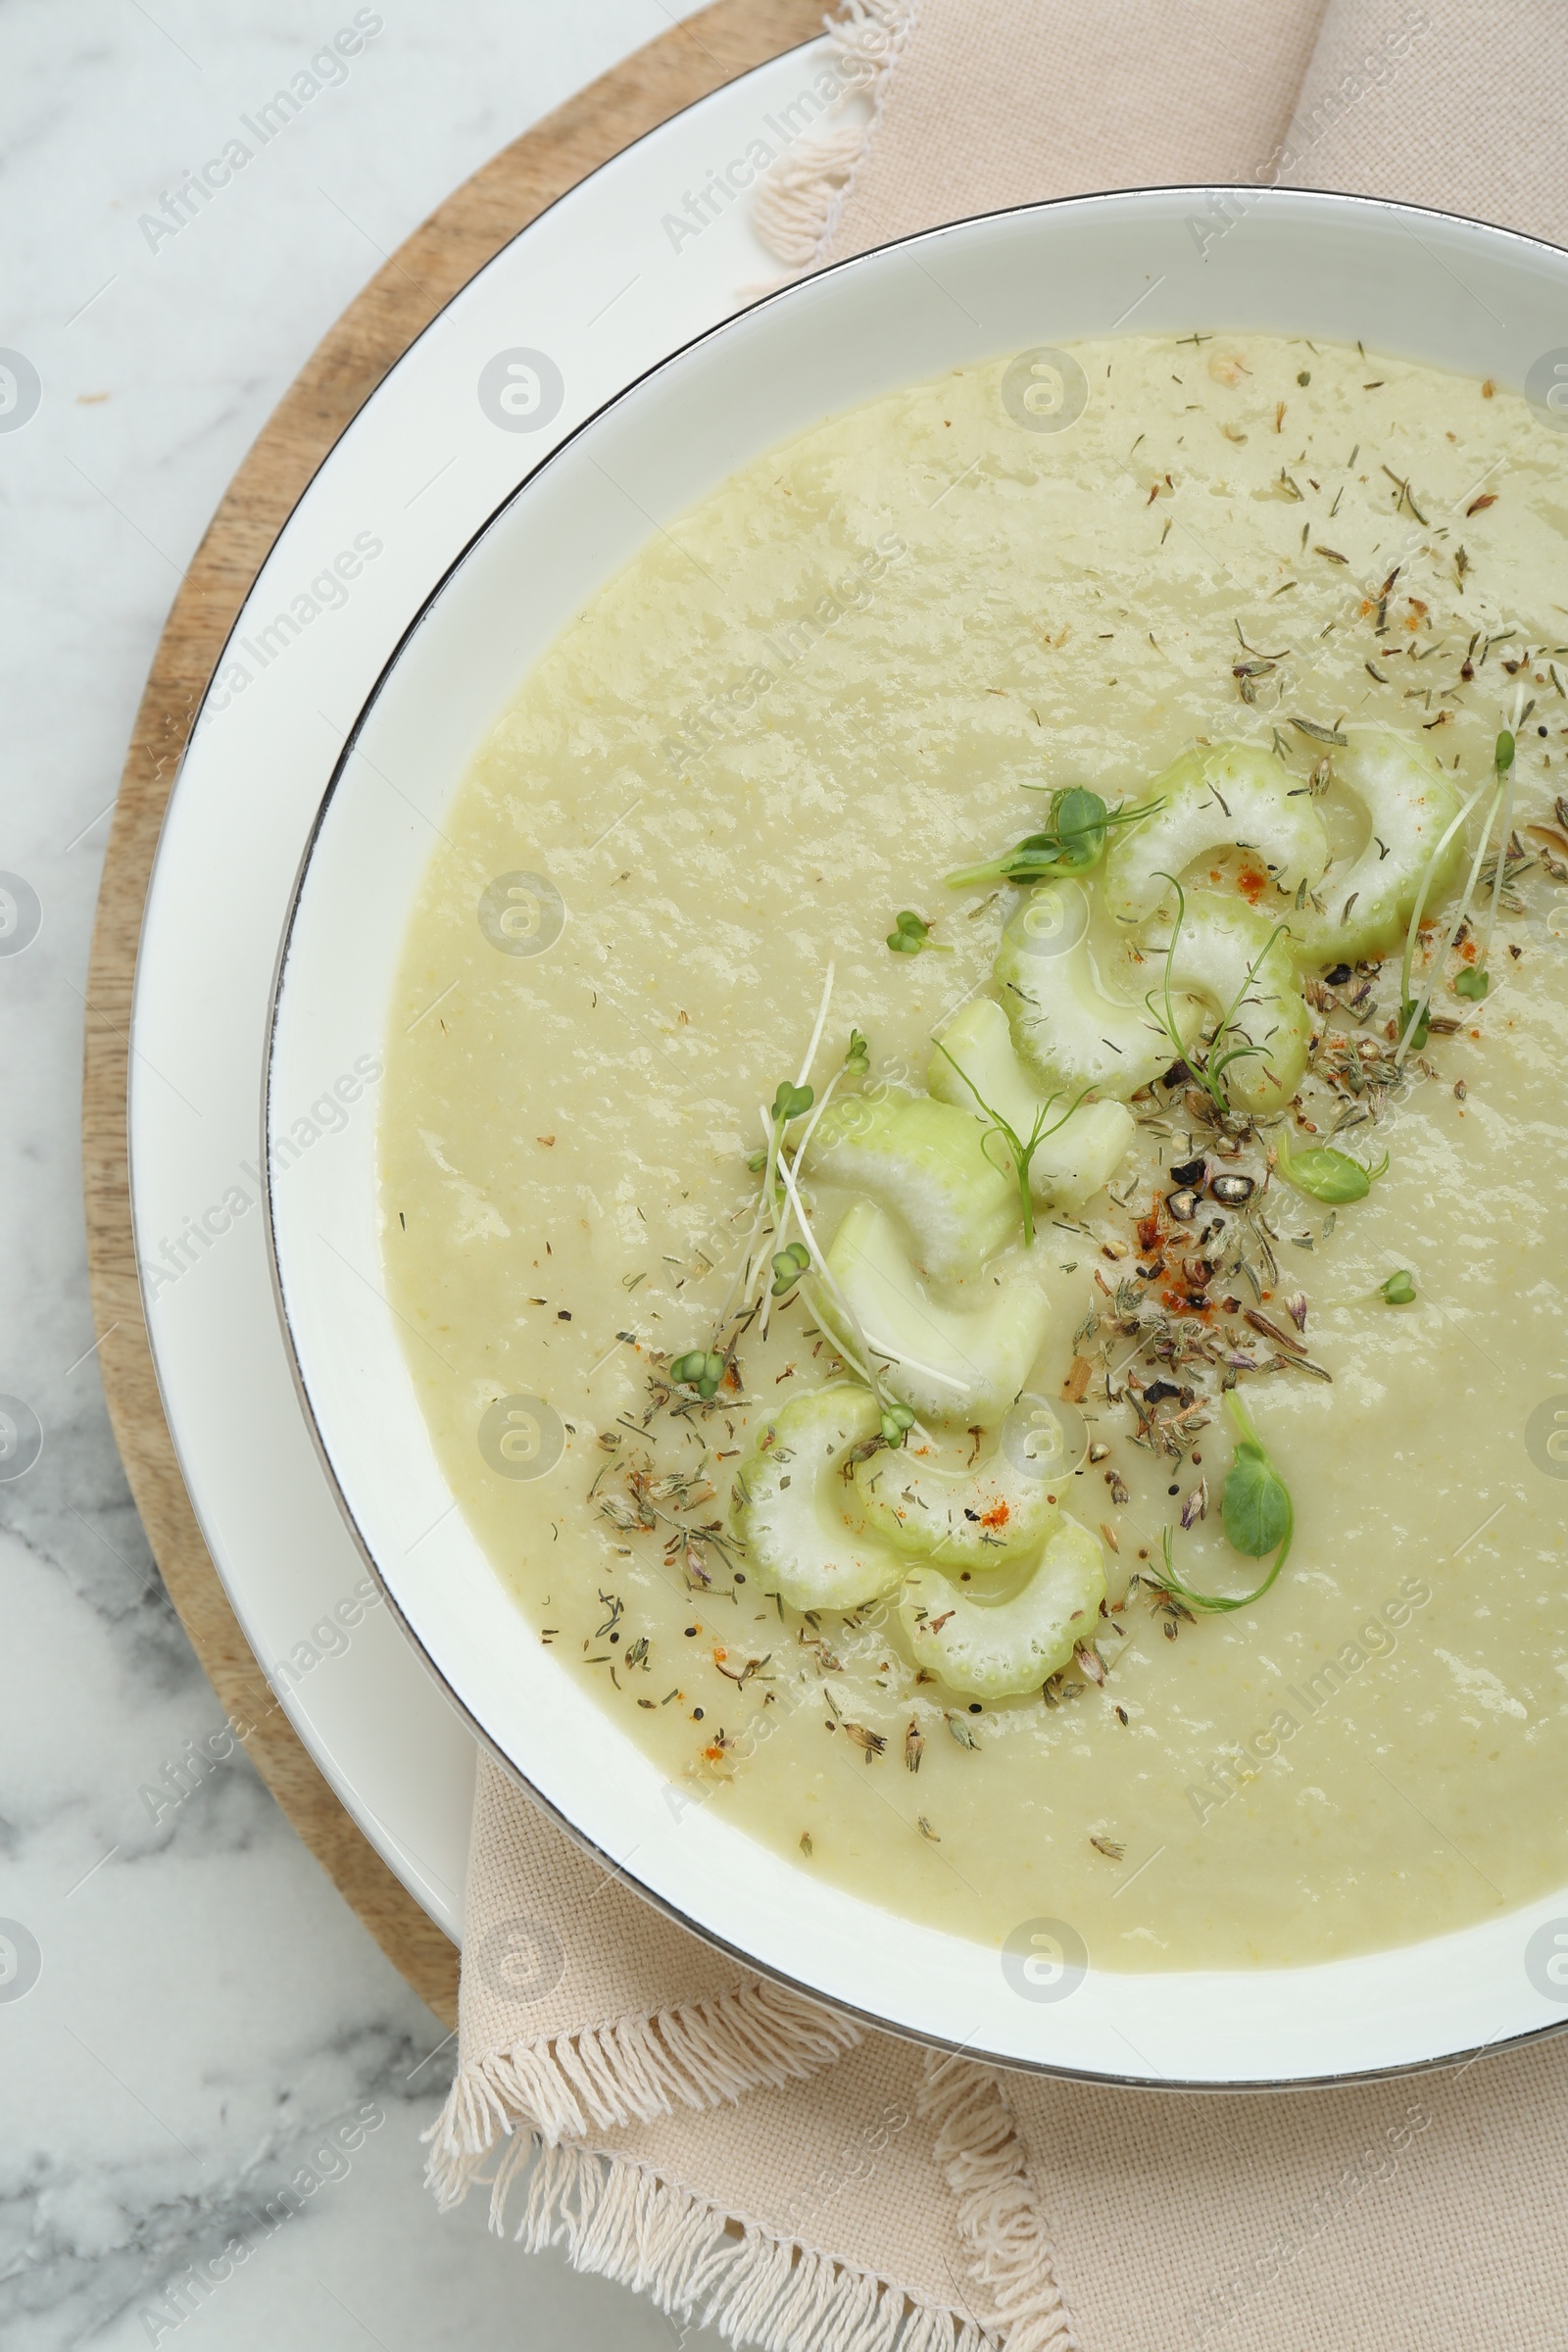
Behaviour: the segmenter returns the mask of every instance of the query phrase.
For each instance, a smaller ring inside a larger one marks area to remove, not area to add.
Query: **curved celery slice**
[[[1172,1044],[1152,1023],[1145,1004],[1110,996],[1101,984],[1090,945],[1088,897],[1080,883],[1069,880],[1047,885],[1031,893],[1006,924],[993,972],[1018,1056],[1030,1078],[1050,1093],[1065,1091],[1070,1099],[1091,1085],[1112,1100],[1124,1101],[1169,1065]],[[1178,998],[1173,1004],[1179,1032],[1186,1043],[1198,1030],[1200,1008]],[[1140,966],[1140,978],[1153,977],[1148,966]]]
[[[903,1448],[880,1450],[857,1466],[855,1478],[870,1528],[895,1547],[956,1570],[993,1568],[1039,1550],[1060,1520],[1054,1486],[1032,1469],[1017,1466],[1001,1448],[974,1468],[950,1468],[924,1461],[913,1438]]]
[[[841,1475],[840,1465],[849,1449],[878,1435],[881,1415],[875,1399],[865,1389],[848,1382],[801,1394],[768,1417],[734,1484],[734,1525],[746,1545],[760,1587],[798,1609],[852,1610],[895,1589],[905,1573],[905,1560],[865,1528],[857,1491]],[[846,1512],[846,1502],[855,1508],[856,1526]]]
[[[1007,1018],[1001,1005],[991,999],[975,999],[961,1008],[941,1034],[945,1053],[934,1050],[926,1077],[931,1095],[984,1119],[976,1094],[1026,1142],[1046,1100],[1027,1075],[1013,1048]],[[1029,1165],[1030,1190],[1036,1199],[1076,1210],[1110,1181],[1137,1133],[1132,1115],[1118,1102],[1083,1103],[1037,1145]],[[1071,1096],[1066,1096],[1047,1112],[1048,1124],[1068,1111]]]
[[[913,1239],[919,1268],[939,1283],[959,1284],[975,1280],[985,1260],[1011,1239],[1022,1218],[1016,1183],[986,1152],[984,1131],[970,1116],[927,1096],[888,1096],[883,1098],[850,1097],[828,1105],[806,1155],[809,1175],[867,1194],[900,1216]]]
[[[1152,914],[1170,894],[1166,876],[1180,877],[1192,862],[1222,848],[1241,846],[1256,851],[1274,880],[1293,893],[1302,880],[1315,885],[1329,863],[1329,838],[1309,796],[1273,755],[1240,744],[1189,749],[1150,788],[1148,797],[1164,802],[1153,814],[1114,838],[1106,856],[1103,886],[1106,908],[1118,922],[1131,925]]]
[[[1032,1261],[1013,1262],[976,1288],[983,1302],[956,1308],[934,1299],[912,1266],[892,1219],[873,1203],[858,1202],[843,1217],[827,1252],[828,1269],[879,1363],[888,1361],[883,1385],[918,1414],[988,1424],[1004,1415],[1018,1396],[1046,1334],[1051,1311]],[[858,1359],[861,1346],[826,1283],[812,1275],[800,1286],[808,1311],[839,1347]]]
[[[1400,949],[1425,870],[1441,838],[1462,804],[1457,787],[1424,749],[1378,725],[1348,729],[1349,748],[1335,757],[1335,776],[1361,801],[1370,817],[1371,839],[1348,867],[1329,873],[1322,890],[1328,912],[1321,916],[1309,910],[1292,918],[1296,955],[1307,964],[1383,957]],[[1456,878],[1466,851],[1461,829],[1447,846],[1428,888],[1426,907],[1434,912]]]
[[[1312,1022],[1287,933],[1270,941],[1278,926],[1235,897],[1217,892],[1189,892],[1171,968],[1171,988],[1202,997],[1217,1018],[1230,1015],[1225,1031],[1216,1041],[1213,1058],[1221,1063],[1232,1049],[1249,1043],[1263,1050],[1229,1062],[1219,1082],[1232,1102],[1253,1114],[1277,1109],[1292,1101],[1304,1071]],[[1145,969],[1152,973],[1157,1003],[1163,983],[1170,925],[1152,926]]]
[[[897,1606],[916,1663],[954,1690],[985,1700],[1032,1691],[1071,1660],[1076,1643],[1092,1641],[1105,1585],[1100,1541],[1065,1514],[1026,1585],[1008,1600],[987,1601],[964,1594],[936,1568],[917,1569],[908,1576]]]

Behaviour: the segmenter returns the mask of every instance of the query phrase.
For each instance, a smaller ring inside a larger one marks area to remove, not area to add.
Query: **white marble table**
[[[244,451],[312,348],[373,270],[458,181],[563,98],[691,8],[653,0],[389,0],[351,68],[190,220],[155,234],[165,196],[357,13],[230,0],[220,13],[187,0],[11,0],[0,20],[0,348],[24,353],[43,387],[37,413],[0,436],[1,868],[32,886],[42,923],[22,954],[0,918],[1,1193],[0,1389],[37,1414],[44,1450],[27,1474],[0,1485],[0,2339],[11,2352],[174,2342],[220,2352],[425,2347],[663,2347],[683,2332],[620,2290],[486,2237],[482,2203],[441,2220],[422,2189],[417,2136],[437,2109],[449,2057],[442,2028],[405,1986],[300,1844],[242,1757],[211,1769],[173,1803],[165,1777],[222,1718],[154,1572],[114,1448],[93,1360],[77,1164],[82,987],[109,809],[142,682],[180,571]],[[239,2234],[251,2254],[180,2319],[169,2286]],[[255,2218],[303,2168],[316,2185],[266,2234]]]

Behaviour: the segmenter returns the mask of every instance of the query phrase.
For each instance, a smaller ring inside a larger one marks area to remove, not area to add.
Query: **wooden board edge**
[[[208,1677],[282,1811],[408,1983],[450,2028],[457,2024],[458,1953],[359,1831],[301,1743],[248,1645],[198,1528],[164,1414],[142,1313],[130,1213],[126,1115],[130,1011],[145,901],[165,810],[195,713],[233,621],[278,531],[327,452],[410,343],[480,268],[547,207],[631,142],[733,78],[811,37],[821,28],[819,0],[722,0],[663,33],[575,95],[475,172],[392,255],[314,352],[242,463],[201,542],[165,624],[131,735],[105,858],[90,953],[85,1019],[82,1144],[90,1288],[105,1398],[132,1494],[168,1591]]]

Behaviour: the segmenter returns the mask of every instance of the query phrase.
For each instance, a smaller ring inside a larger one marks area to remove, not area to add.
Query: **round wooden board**
[[[449,2027],[457,2018],[458,1953],[371,1848],[307,1754],[249,1648],[199,1532],[164,1416],[143,1320],[130,1219],[126,1123],[128,1040],[135,962],[146,893],[164,812],[189,730],[226,635],[277,532],[327,452],[385,374],[433,317],[498,250],[573,185],[638,137],[734,77],[815,35],[822,0],[721,0],[638,51],[503,151],[448,199],[372,279],[318,348],[249,452],[196,553],[157,649],[125,761],[98,900],[87,993],[82,1134],[89,1267],[104,1391],[130,1487],[172,1600],[229,1717],[255,1724],[247,1748],[287,1817],[404,1977]]]

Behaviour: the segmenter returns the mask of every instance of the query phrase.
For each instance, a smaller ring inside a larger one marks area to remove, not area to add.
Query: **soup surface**
[[[1493,385],[1299,339],[1118,339],[964,368],[831,419],[728,480],[601,590],[519,687],[446,817],[402,957],[382,1106],[384,1259],[411,1369],[454,1494],[542,1642],[683,1791],[845,1889],[986,1944],[1054,1918],[1113,1969],[1300,1964],[1456,1930],[1568,1882],[1568,1330],[1562,1270],[1568,1204],[1568,438]]]

